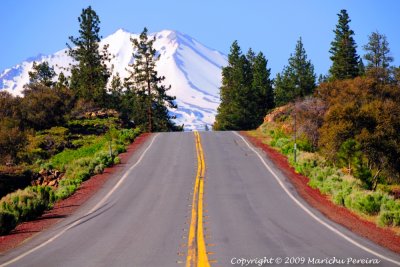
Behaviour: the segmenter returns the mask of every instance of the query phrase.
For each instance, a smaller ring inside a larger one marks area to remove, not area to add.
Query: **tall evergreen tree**
[[[331,43],[331,48],[329,52],[333,55],[329,58],[332,60],[332,65],[329,71],[331,76],[330,78],[334,80],[338,79],[340,80],[352,78],[359,76],[359,57],[356,50],[357,46],[353,38],[354,32],[355,31],[351,30],[349,24],[351,21],[348,14],[346,10],[341,10],[338,15],[339,19],[334,31],[335,35],[335,39]]]
[[[134,62],[128,66],[132,69],[128,69],[129,76],[125,80],[125,85],[131,93],[130,96],[136,115],[135,124],[145,125],[149,132],[174,130],[176,125],[170,120],[174,118],[169,115],[167,107],[173,108],[177,107],[174,102],[176,98],[167,94],[167,91],[172,87],[163,85],[164,76],[159,76],[155,68],[160,56],[153,47],[156,37],[148,39],[148,32],[145,27],[138,40],[131,37],[134,52],[133,54]]]
[[[99,48],[99,43],[101,38],[99,34],[100,28],[100,19],[94,10],[90,6],[83,10],[78,20],[80,24],[79,36],[77,37],[70,36],[69,39],[72,43],[74,47],[67,43],[68,49],[69,47],[68,53],[77,64],[72,66],[71,73],[71,88],[76,92],[77,96],[85,100],[86,101],[93,102],[97,105],[102,106],[107,103],[106,97],[107,98],[106,86],[110,76],[110,72],[105,63],[110,60],[110,55],[106,44],[101,52]]]
[[[366,69],[368,74],[378,80],[383,82],[388,80],[389,76],[390,68],[390,63],[394,60],[390,53],[389,44],[385,35],[380,33],[376,31],[369,36],[369,40],[367,44],[363,46],[364,50],[367,52],[364,56],[364,59],[367,60],[367,64]]]
[[[316,86],[316,76],[314,72],[314,67],[310,60],[307,60],[307,56],[301,37],[296,44],[295,53],[290,55],[288,62],[289,64],[285,67],[281,74],[278,73],[275,82],[275,88],[274,92],[275,98],[275,104],[278,106],[283,105],[297,98],[312,94]]]
[[[265,57],[262,52],[259,52],[252,62],[252,84],[251,84],[254,95],[255,107],[255,124],[253,128],[257,127],[258,125],[262,123],[263,119],[266,114],[268,110],[272,109],[274,106],[273,81],[270,79],[271,69],[267,67],[268,61]]]
[[[237,41],[234,41],[230,49],[230,53],[228,56],[228,66],[222,68],[222,85],[220,89],[220,95],[221,103],[218,108],[218,112],[216,116],[216,120],[214,125],[214,129],[219,130],[237,130],[250,128],[247,124],[251,121],[252,111],[246,108],[250,105],[247,104],[251,91],[251,83],[252,79],[251,64],[246,57],[242,53],[241,49]]]
[[[218,108],[218,112],[214,126],[215,130],[237,130],[254,129],[260,125],[268,109],[272,108],[274,104],[273,102],[272,83],[270,76],[270,70],[267,66],[267,61],[265,57],[262,53],[255,54],[251,47],[247,54],[243,55],[237,41],[234,41],[231,47],[230,53],[228,56],[228,65],[222,69],[222,85],[220,89],[220,93],[221,103]]]

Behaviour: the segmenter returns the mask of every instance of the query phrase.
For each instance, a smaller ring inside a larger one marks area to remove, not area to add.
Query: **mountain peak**
[[[213,124],[219,102],[219,88],[221,84],[221,67],[227,65],[227,58],[223,54],[205,46],[191,37],[178,31],[166,29],[149,35],[157,37],[154,46],[161,56],[156,66],[159,74],[166,77],[165,85],[171,85],[170,95],[176,96],[177,110],[170,110],[171,114],[177,116],[176,123],[185,125],[185,129],[204,129],[205,124]],[[132,62],[133,49],[130,38],[140,36],[121,28],[101,40],[101,45],[109,44],[109,51],[113,56],[109,65],[113,69],[113,76],[118,72],[122,78],[127,77],[128,73],[126,69]],[[33,64],[29,61],[25,61],[0,73],[0,90],[6,90],[15,95],[21,95],[24,85],[29,82],[29,73]],[[65,49],[50,55],[40,55],[34,59],[39,62],[48,61],[50,66],[54,66],[56,73],[64,72],[64,74],[70,75],[61,69],[69,66],[73,60],[64,53]]]

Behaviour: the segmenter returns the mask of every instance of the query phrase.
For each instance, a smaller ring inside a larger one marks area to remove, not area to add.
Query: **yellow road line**
[[[208,267],[210,266],[207,255],[206,251],[206,247],[204,239],[203,220],[203,203],[204,183],[205,165],[204,156],[199,133],[194,131],[195,138],[198,167],[195,181],[193,197],[192,204],[192,213],[189,232],[188,239],[188,252],[186,262],[186,267]]]

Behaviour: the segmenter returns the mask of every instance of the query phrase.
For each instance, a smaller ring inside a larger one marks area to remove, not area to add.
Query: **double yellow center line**
[[[195,138],[197,157],[198,165],[193,195],[191,217],[189,233],[188,238],[188,250],[186,262],[186,267],[208,267],[210,266],[207,255],[203,229],[203,198],[204,186],[205,164],[203,150],[200,139],[200,135],[197,131],[194,132]]]

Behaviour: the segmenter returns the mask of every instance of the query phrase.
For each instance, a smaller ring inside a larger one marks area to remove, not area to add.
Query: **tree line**
[[[126,68],[129,73],[127,78],[121,79],[118,73],[112,77],[112,66],[108,67],[110,61],[113,56],[108,50],[108,45],[100,46],[100,19],[96,12],[89,6],[83,10],[78,18],[79,26],[79,34],[75,37],[70,35],[67,53],[73,60],[73,64],[64,70],[69,76],[65,75],[62,70],[58,75],[52,66],[46,62],[38,63],[34,62],[32,69],[29,73],[29,83],[24,86],[23,97],[15,97],[4,91],[0,91],[0,147],[0,163],[13,162],[17,159],[17,154],[27,143],[29,134],[55,126],[62,125],[71,119],[90,111],[102,109],[113,109],[118,111],[126,125],[139,126],[145,131],[173,131],[182,130],[184,126],[176,126],[173,121],[174,117],[168,113],[168,108],[176,108],[175,97],[168,94],[170,87],[163,84],[165,77],[159,75],[155,69],[159,56],[154,48],[155,37],[150,38],[146,27],[138,38],[131,38],[134,62]]]
[[[322,151],[331,164],[346,167],[349,173],[362,180],[368,188],[373,189],[382,181],[387,182],[400,181],[400,105],[400,67],[391,66],[393,59],[386,36],[378,31],[372,32],[368,37],[368,43],[362,46],[365,53],[362,57],[357,54],[357,45],[354,39],[355,32],[350,28],[350,17],[346,10],[341,10],[338,15],[338,21],[334,31],[335,36],[329,51],[332,64],[327,75],[316,76],[313,65],[307,56],[301,37],[297,42],[294,53],[290,55],[288,63],[281,72],[276,75],[275,79],[270,79],[270,69],[263,65],[263,82],[261,87],[254,86],[254,71],[251,54],[242,55],[237,40],[232,44],[227,66],[222,71],[222,85],[220,89],[221,100],[214,128],[220,130],[240,130],[253,129],[259,126],[268,112],[275,108],[289,103],[291,119],[297,118],[297,134],[307,139],[313,151]],[[263,57],[264,62],[268,61]]]

